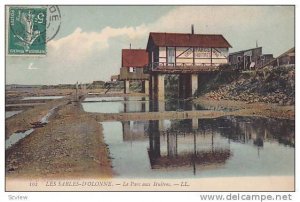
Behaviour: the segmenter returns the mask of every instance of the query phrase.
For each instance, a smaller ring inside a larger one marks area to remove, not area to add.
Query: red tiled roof
[[[148,53],[143,49],[122,49],[122,67],[143,67],[146,65],[148,65]]]
[[[148,51],[150,39],[157,46],[174,46],[189,47],[193,47],[214,48],[227,48],[232,47],[225,38],[221,35],[199,34],[176,33],[155,33],[151,32],[149,36],[148,45],[147,44],[147,49]]]

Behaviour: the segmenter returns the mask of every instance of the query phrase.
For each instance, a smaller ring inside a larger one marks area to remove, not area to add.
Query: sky
[[[121,66],[121,50],[129,47],[130,42],[133,48],[146,49],[149,32],[167,32],[190,33],[192,23],[196,34],[222,34],[232,46],[228,52],[233,52],[256,47],[256,40],[259,46],[263,46],[263,53],[272,53],[276,57],[294,46],[294,6],[289,6],[59,6],[61,15],[61,27],[55,38],[47,42],[47,53],[44,57],[28,56],[6,56],[6,84],[62,84],[84,83],[99,80],[109,81],[111,75],[118,74]]]

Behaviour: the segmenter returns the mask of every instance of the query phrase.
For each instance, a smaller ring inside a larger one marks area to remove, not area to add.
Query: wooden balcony
[[[155,62],[151,67],[151,63],[146,72],[150,72],[154,73],[157,72],[174,74],[187,73],[193,73],[208,72],[219,71],[224,70],[224,65],[217,65],[219,66],[209,63],[181,63],[173,64],[161,62]]]
[[[134,72],[129,72],[128,69],[129,68],[123,67],[121,68],[120,69],[120,73],[119,80],[149,80],[149,74],[145,74],[143,71],[143,68],[136,68],[136,71]]]

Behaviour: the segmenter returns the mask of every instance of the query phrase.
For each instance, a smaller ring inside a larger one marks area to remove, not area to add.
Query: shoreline
[[[204,96],[201,96],[192,100],[196,104],[202,104],[206,106],[217,107],[221,106],[230,109],[238,110],[236,111],[232,111],[231,113],[232,115],[241,116],[259,116],[273,118],[279,118],[286,119],[295,120],[295,107],[294,105],[286,106],[282,106],[275,104],[264,103],[260,102],[254,103],[247,103],[242,101],[224,100],[219,100],[217,101]]]

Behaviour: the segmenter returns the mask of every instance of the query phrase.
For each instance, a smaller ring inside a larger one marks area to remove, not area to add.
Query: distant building
[[[114,82],[118,81],[119,79],[119,75],[112,75],[111,77],[111,81]]]
[[[272,60],[267,63],[265,63],[264,67],[267,66],[273,66],[273,67],[282,65],[295,64],[295,47],[294,47],[290,49],[276,58]]]
[[[146,50],[149,54],[149,60],[151,71],[159,71],[163,72],[176,70],[180,73],[191,70],[195,72],[202,71],[206,68],[213,67],[228,63],[228,50],[231,46],[228,42],[222,35],[200,34],[194,34],[193,29],[191,33],[156,33],[150,32]]]
[[[273,54],[262,54],[262,47],[257,47],[255,48],[249,49],[236,52],[232,53],[229,54],[229,64],[238,69],[245,70],[249,70],[259,68],[266,64],[272,60],[274,59],[273,56]]]
[[[257,67],[259,68],[262,67],[266,64],[273,60],[274,60],[273,54],[263,54],[260,56],[260,61],[259,59],[258,63]]]
[[[143,92],[148,92],[149,84],[149,75],[144,73],[144,67],[145,69],[148,65],[148,54],[145,49],[122,49],[122,66],[120,69],[120,73],[119,80],[124,81],[124,93],[128,93],[129,91],[129,82],[134,80],[137,81],[142,81],[143,87]]]

